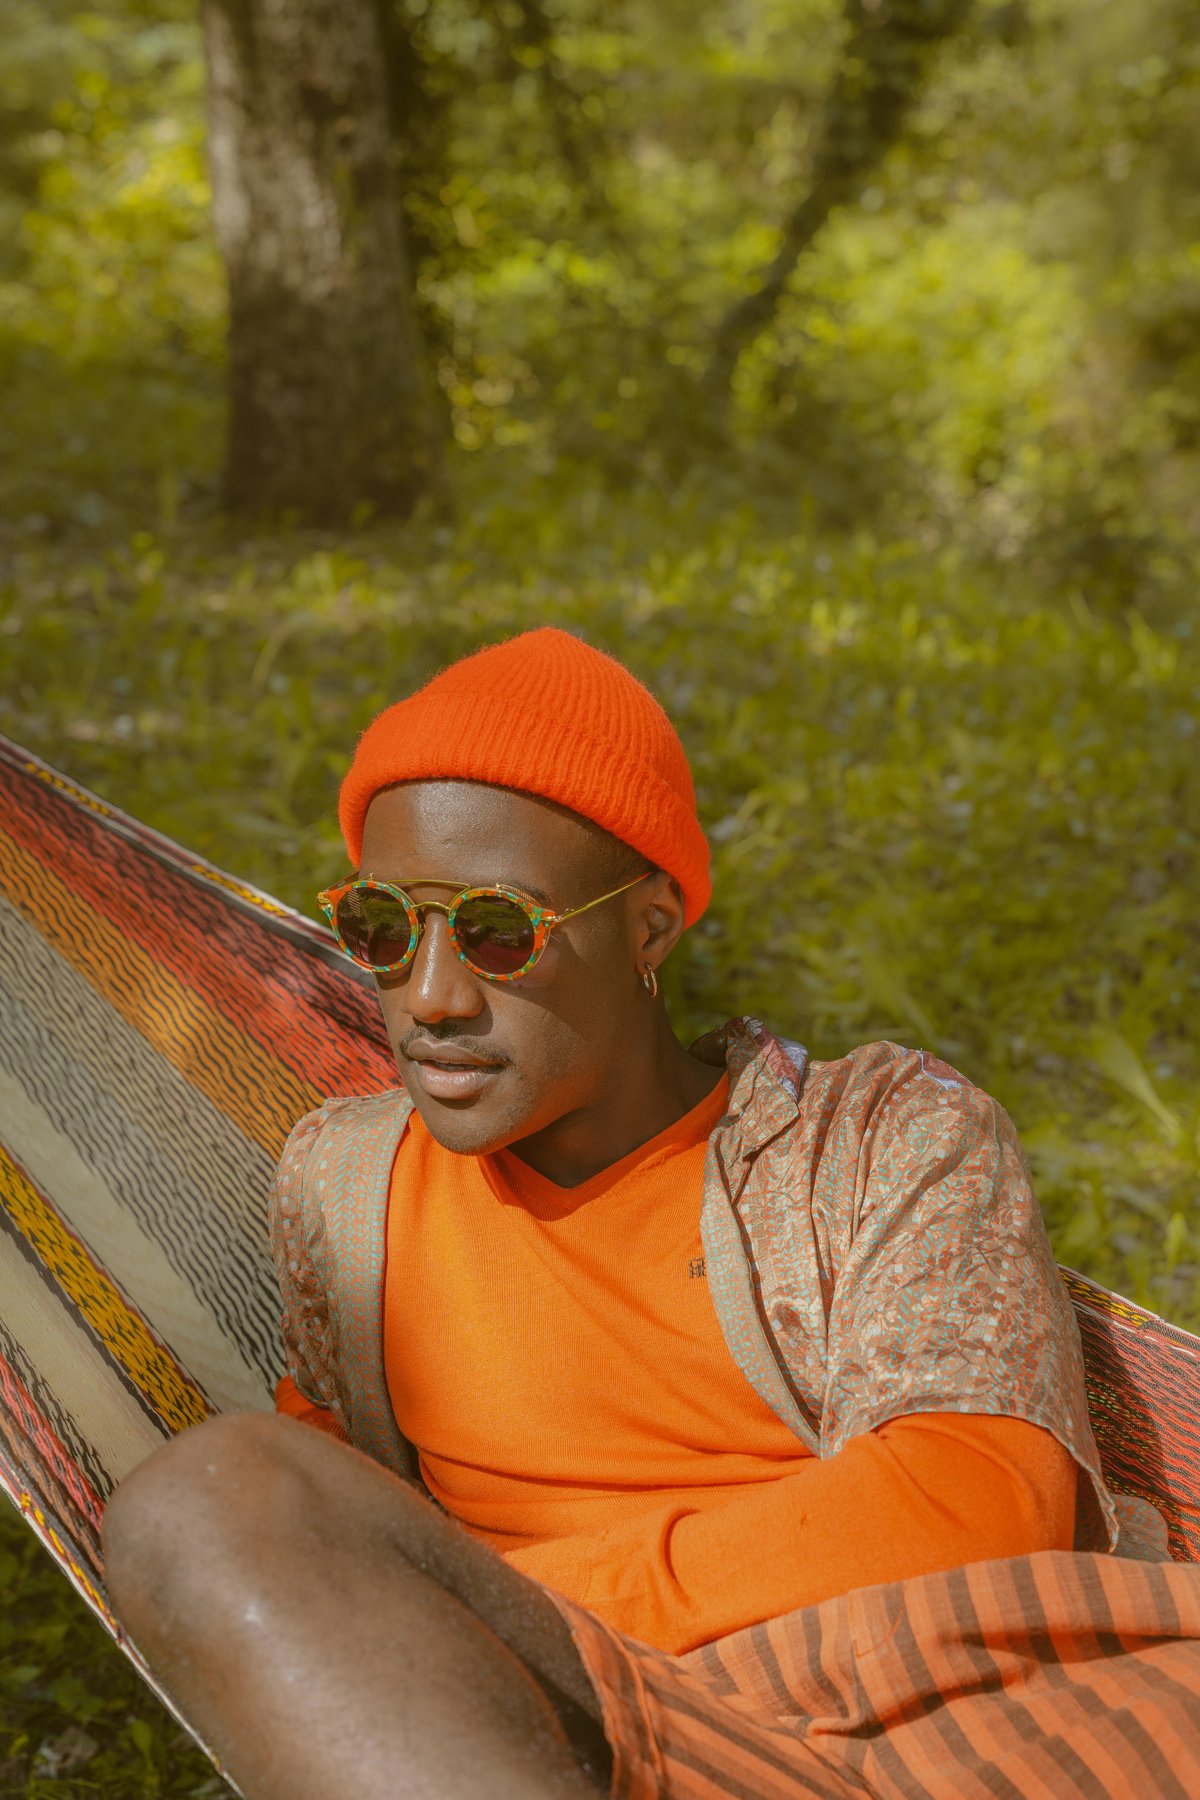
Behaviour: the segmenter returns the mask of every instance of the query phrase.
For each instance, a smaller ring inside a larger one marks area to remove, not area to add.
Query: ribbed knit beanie
[[[383,788],[408,780],[459,778],[521,790],[557,802],[594,822],[678,881],[689,927],[705,910],[711,894],[708,846],[699,824],[691,774],[680,738],[656,698],[623,664],[557,628],[539,628],[477,652],[444,669],[417,692],[382,711],[364,731],[339,794],[339,821],[352,864],[360,865],[364,822],[371,799]]]

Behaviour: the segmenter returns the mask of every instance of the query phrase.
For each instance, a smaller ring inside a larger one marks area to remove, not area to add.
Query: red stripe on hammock
[[[72,1458],[9,1362],[0,1354],[0,1427],[7,1440],[8,1459],[15,1471],[26,1476],[35,1489],[45,1490],[48,1479],[55,1487],[68,1515],[59,1519],[60,1526],[88,1555],[88,1560],[99,1574],[98,1539],[104,1502]],[[56,1497],[47,1493],[46,1498],[52,1501]]]
[[[269,927],[244,908],[231,906],[227,894],[201,873],[185,876],[111,830],[104,822],[46,783],[0,765],[0,784],[10,789],[11,805],[6,805],[6,829],[21,848],[245,1034],[324,1094],[373,1092],[397,1083],[397,1075],[373,994],[311,954],[312,940],[298,925],[281,944],[279,922]],[[296,967],[296,951],[305,952],[300,980],[286,978]]]

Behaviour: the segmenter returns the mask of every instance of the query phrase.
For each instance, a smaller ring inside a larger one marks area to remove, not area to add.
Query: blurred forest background
[[[0,0],[0,627],[6,732],[120,806],[300,908],[343,866],[333,798],[356,733],[373,712],[461,653],[536,623],[558,622],[622,657],[656,690],[684,734],[715,859],[716,902],[667,970],[680,1035],[751,1010],[828,1057],[877,1035],[931,1047],[1002,1098],[1022,1131],[1058,1257],[1193,1329],[1200,1324],[1200,614],[1200,43],[1193,0],[373,0]],[[201,1796],[227,1792],[105,1642],[14,1519],[0,1519],[0,1795]]]

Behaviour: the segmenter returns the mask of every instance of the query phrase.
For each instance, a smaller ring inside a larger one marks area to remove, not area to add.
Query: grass
[[[219,1800],[233,1792],[215,1773],[207,1758],[163,1708],[42,1549],[10,1503],[0,1495],[0,1797],[4,1800]]]

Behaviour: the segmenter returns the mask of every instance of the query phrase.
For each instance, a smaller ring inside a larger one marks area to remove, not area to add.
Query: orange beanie
[[[620,662],[556,628],[541,628],[480,651],[451,665],[411,696],[382,711],[363,733],[339,794],[339,822],[353,865],[360,866],[364,820],[372,797],[383,788],[407,780],[458,778],[518,789],[557,802],[599,825],[679,882],[689,927],[705,910],[711,894],[708,846],[699,824],[691,775],[681,741],[657,700]]]

